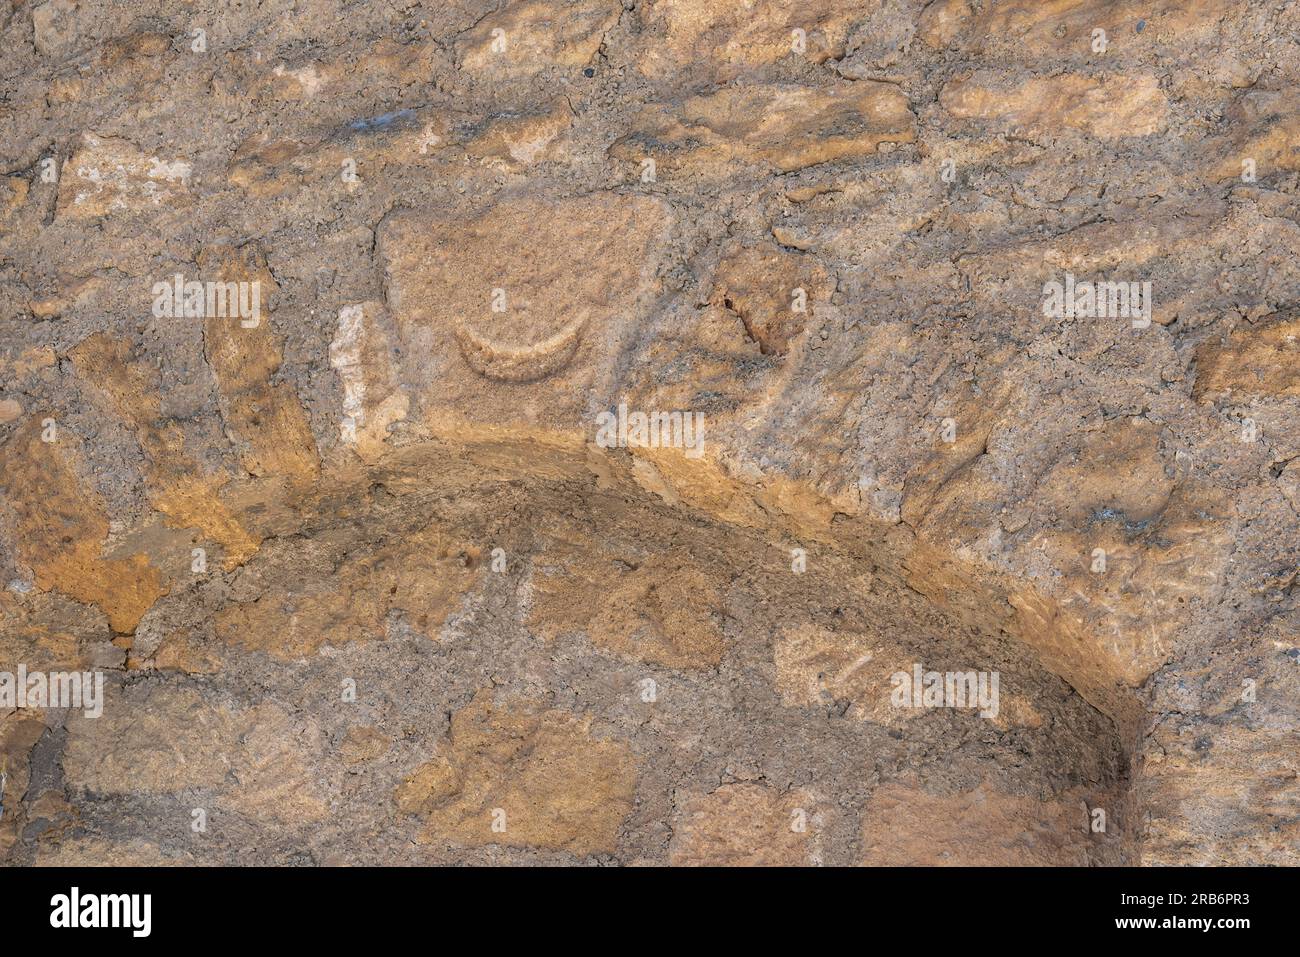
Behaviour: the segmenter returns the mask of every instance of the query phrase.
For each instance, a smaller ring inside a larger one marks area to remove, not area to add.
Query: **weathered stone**
[[[613,26],[620,14],[620,4],[611,0],[570,0],[558,5],[540,0],[514,0],[485,17],[460,39],[457,46],[462,68],[488,80],[495,76],[526,76],[548,68],[578,68],[590,62],[601,45],[605,32]]]
[[[337,371],[343,392],[341,408],[340,429],[342,441],[354,443],[358,454],[368,462],[381,456],[389,425],[406,417],[410,406],[409,397],[398,387],[396,369],[397,359],[383,321],[380,303],[369,302],[345,307],[339,313],[337,333],[330,345],[330,364]]]
[[[311,731],[277,706],[268,704],[235,711],[206,701],[194,690],[174,689],[108,700],[99,718],[71,717],[64,766],[70,786],[104,794],[206,792],[217,797],[211,813],[224,809],[289,824],[321,819],[328,810],[320,787],[309,772]]]
[[[1083,794],[1063,794],[1049,800],[1006,794],[989,785],[951,795],[931,794],[922,788],[892,785],[873,794],[864,811],[862,864],[877,866],[1086,866],[1097,861],[1107,843],[1105,834],[1090,834],[1091,812],[1096,807],[1106,810],[1107,799]]]
[[[436,638],[443,622],[479,572],[479,554],[475,548],[458,549],[439,528],[429,527],[395,544],[360,555],[349,555],[326,575],[316,576],[303,569],[279,587],[257,594],[253,600],[232,602],[215,616],[217,638],[228,644],[289,660],[311,656],[324,646],[385,639],[389,617],[399,613],[422,632]]]
[[[1002,130],[1049,136],[1073,129],[1103,140],[1145,136],[1162,131],[1167,125],[1168,101],[1154,75],[1116,75],[1098,79],[1074,73],[1048,79],[1035,79],[1010,85],[1002,78],[986,72],[945,85],[939,99],[945,110],[957,119],[987,121]]]
[[[223,417],[232,440],[241,448],[240,458],[246,470],[256,477],[277,477],[291,484],[313,481],[319,472],[319,456],[303,410],[291,386],[274,378],[282,363],[282,351],[267,313],[254,316],[208,315],[204,322],[205,355],[217,379]],[[265,303],[277,285],[260,251],[254,247],[234,248],[205,249],[199,264],[211,273],[214,282],[258,284],[260,303]]]
[[[1225,0],[1158,0],[1149,3],[1138,0],[1107,0],[1103,3],[1090,3],[1083,0],[1009,0],[984,7],[980,15],[969,18],[965,3],[945,2],[932,5],[944,8],[932,14],[933,19],[968,21],[967,37],[971,46],[991,40],[1019,50],[1027,57],[1041,58],[1047,52],[1082,57],[1099,52],[1114,57],[1132,56],[1137,50],[1161,43],[1186,43],[1212,34],[1213,27],[1229,6]],[[1105,31],[1105,51],[1093,51],[1094,42],[1100,46],[1097,30]],[[944,31],[952,29],[945,22]]]
[[[1224,342],[1207,342],[1198,350],[1194,394],[1199,400],[1213,395],[1285,397],[1300,397],[1300,319],[1278,319],[1257,324],[1244,323],[1234,328]]]
[[[804,866],[819,863],[821,813],[817,799],[804,791],[794,791],[784,794],[757,784],[733,784],[722,786],[712,793],[687,795],[675,824],[674,838],[669,850],[671,864],[678,866]]]
[[[388,752],[392,746],[392,741],[381,731],[374,727],[352,727],[338,748],[345,765],[357,766],[379,758]]]
[[[566,850],[578,856],[616,850],[620,825],[630,811],[637,770],[629,749],[620,742],[592,737],[589,718],[578,718],[566,712],[492,703],[490,692],[482,692],[453,716],[447,743],[396,790],[394,797],[400,810],[426,818],[423,841],[546,847]]]
[[[0,155],[0,669],[100,670],[108,680],[103,718],[26,708],[0,715],[0,863],[15,864],[1295,864],[1300,475],[1295,304],[1300,293],[1297,113],[1300,7],[1205,0],[757,0],[514,0],[387,6],[309,1],[158,18],[138,4],[0,3]],[[1000,678],[997,705],[895,700],[899,677],[914,673]],[[156,283],[214,283],[211,307],[169,309]],[[1077,281],[1104,291],[1074,311],[1052,307],[1051,284]],[[228,308],[239,283],[258,284],[256,316]],[[1151,284],[1136,315],[1121,307],[1127,283]],[[646,430],[601,427],[615,411],[639,417]]]
[[[104,505],[86,485],[75,464],[77,437],[66,428],[60,430],[56,419],[32,417],[3,449],[3,476],[0,481],[14,519],[20,559],[34,572],[35,584],[42,589],[56,589],[75,599],[102,607],[115,631],[129,632],[164,589],[161,577],[146,555],[136,554],[122,558],[106,558],[102,552],[109,533],[109,519]]]
[[[1300,169],[1300,150],[1295,145],[1300,136],[1300,112],[1292,99],[1271,91],[1260,91],[1248,94],[1233,102],[1229,112],[1232,125],[1231,134],[1216,146],[1221,159],[1211,167],[1210,178],[1215,181],[1230,179],[1252,182]]]
[[[525,167],[557,157],[556,141],[573,126],[572,108],[563,98],[551,104],[549,110],[543,113],[509,114],[492,118],[486,129],[466,147],[471,154],[503,162],[512,167]]]
[[[226,567],[238,566],[256,551],[261,541],[249,532],[218,497],[225,477],[203,476],[184,448],[184,434],[175,424],[163,422],[158,397],[161,384],[156,368],[131,357],[125,345],[98,334],[81,342],[72,353],[77,369],[92,387],[101,390],[112,410],[134,428],[151,466],[146,478],[150,486],[151,503],[177,527],[196,527],[223,548]]]
[[[631,331],[653,285],[657,251],[667,225],[666,209],[658,201],[640,197],[608,194],[551,202],[525,198],[503,201],[467,223],[407,214],[386,221],[379,240],[388,266],[389,296],[405,352],[404,378],[416,385],[425,402],[477,421],[513,422],[521,418],[521,402],[537,409],[547,421],[575,426],[591,390],[605,388],[605,370],[621,339]],[[540,245],[529,224],[541,217],[549,223],[547,243]],[[586,268],[591,261],[605,264],[598,274]]]
[[[849,700],[851,713],[856,719],[900,726],[918,714],[917,710],[894,707],[891,701],[891,676],[900,671],[912,674],[913,656],[881,636],[858,633],[839,633],[807,626],[781,634],[774,648],[777,686],[786,705],[800,707],[829,705],[838,700]]]
[[[817,264],[797,254],[790,253],[771,243],[733,249],[723,260],[716,277],[713,300],[739,316],[749,336],[757,342],[764,355],[785,355],[790,351],[791,341],[802,333],[809,313],[820,303],[827,302],[833,289],[832,281]]]
[[[192,202],[189,186],[192,164],[184,159],[148,155],[122,139],[86,133],[64,166],[59,182],[58,216],[75,221],[94,219],[123,213],[146,212],[161,208],[171,209]]]
[[[827,162],[860,159],[875,154],[882,143],[910,143],[915,137],[915,121],[905,94],[892,84],[861,81],[816,89],[782,86],[734,86],[683,101],[680,107],[660,105],[649,108],[637,119],[637,131],[616,141],[609,152],[618,159],[641,163],[648,158],[666,170],[703,167],[717,171],[717,164],[732,161],[769,164],[786,173]]]
[[[802,57],[815,64],[844,57],[849,30],[877,6],[872,2],[842,4],[827,0],[800,3],[793,0],[781,0],[749,6],[734,6],[703,0],[656,0],[637,9],[657,39],[648,48],[641,66],[652,77],[668,77],[703,61],[724,80],[748,68],[773,63],[787,56]]]
[[[674,567],[658,555],[635,565],[611,556],[604,565],[588,565],[585,551],[570,551],[562,558],[544,558],[541,574],[534,579],[532,618],[534,627],[549,639],[579,628],[587,632],[593,644],[631,658],[678,668],[711,668],[721,660],[726,645],[720,627],[721,582],[700,568]]]
[[[79,4],[74,0],[47,0],[33,8],[32,17],[35,45],[38,52],[44,56],[58,56],[67,52],[77,38],[76,25],[76,15]]]

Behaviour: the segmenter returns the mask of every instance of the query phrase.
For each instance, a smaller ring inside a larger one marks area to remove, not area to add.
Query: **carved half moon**
[[[585,315],[572,321],[555,334],[537,343],[529,345],[513,345],[496,342],[469,328],[462,321],[456,324],[455,332],[462,354],[469,365],[481,375],[494,380],[516,383],[534,382],[552,375],[567,366],[576,354],[587,320]]]

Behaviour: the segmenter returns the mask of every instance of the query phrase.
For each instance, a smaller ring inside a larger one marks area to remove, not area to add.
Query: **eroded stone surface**
[[[305,727],[277,706],[267,704],[237,710],[207,703],[194,690],[180,689],[133,695],[128,707],[109,708],[100,718],[71,718],[64,765],[69,787],[104,794],[170,794],[227,792],[221,804],[236,812],[292,825],[321,819],[328,812],[321,784],[310,773],[312,727]]]
[[[405,372],[431,408],[452,411],[480,421],[512,422],[536,408],[555,422],[573,423],[592,390],[604,386],[604,368],[638,319],[654,279],[655,247],[663,240],[668,217],[662,203],[644,197],[610,194],[552,201],[525,198],[496,205],[468,222],[406,215],[387,221],[380,241],[388,266],[389,294],[405,349]],[[546,220],[552,237],[540,244],[531,223]],[[610,267],[594,273],[587,267],[594,261]]]
[[[544,556],[538,576],[534,577],[531,614],[535,629],[550,638],[577,628],[587,632],[594,644],[631,658],[678,668],[709,668],[719,663],[726,648],[720,618],[723,582],[703,569],[675,564],[661,556],[617,558],[613,556],[594,566],[588,563],[599,545],[594,541],[571,544],[566,556]],[[592,596],[604,591],[604,600],[593,607]]]
[[[73,220],[95,219],[109,214],[142,210],[171,209],[187,200],[192,166],[187,160],[147,155],[123,140],[86,133],[80,147],[68,160],[60,180],[59,214]]]
[[[709,0],[658,0],[639,9],[650,30],[664,39],[651,45],[641,67],[653,76],[669,78],[703,61],[724,80],[747,68],[773,63],[790,55],[806,56],[810,62],[819,63],[843,57],[850,29],[876,7],[875,3],[837,3],[826,0],[805,3],[783,0],[748,7],[714,3]]]
[[[688,795],[678,818],[669,860],[676,866],[805,866],[819,863],[818,829],[823,822],[816,798],[802,790],[781,794],[760,785],[736,784],[724,786],[709,794]]]
[[[1050,79],[1039,79],[1009,86],[1004,79],[983,74],[956,82],[945,88],[941,96],[942,105],[956,118],[990,121],[1002,130],[1042,135],[1061,129],[1077,130],[1103,140],[1143,136],[1162,131],[1166,124],[1167,101],[1155,76],[1112,76],[1099,79],[1073,74]]]
[[[1087,866],[1107,838],[1091,833],[1091,813],[1100,802],[1083,797],[1048,802],[1000,793],[996,788],[983,785],[973,790],[950,795],[932,795],[921,789],[898,785],[877,791],[865,811],[862,864],[883,866]]]
[[[395,791],[394,800],[403,812],[421,814],[427,822],[423,840],[475,845],[493,843],[565,849],[576,854],[615,851],[620,825],[630,810],[637,768],[627,747],[620,742],[595,740],[590,733],[590,721],[563,712],[493,705],[487,691],[453,716],[446,748],[417,770]]]
[[[605,32],[618,20],[620,5],[610,0],[575,0],[557,5],[536,0],[514,0],[481,20],[458,41],[462,68],[487,78],[498,73],[529,75],[550,67],[578,67],[586,65],[599,49]]]
[[[1300,512],[1296,303],[1300,296],[1297,118],[1297,8],[1207,0],[798,2],[460,0],[404,12],[372,3],[208,11],[202,51],[184,12],[50,0],[1,7],[0,346],[0,668],[100,670],[108,680],[103,717],[26,709],[0,715],[3,863],[1295,864],[1297,516]],[[1000,675],[997,714],[891,701],[892,677],[913,670]],[[178,275],[197,282],[258,283],[259,316],[158,311],[152,289]],[[702,415],[701,446],[597,442],[597,418],[619,410]],[[1149,313],[1060,315],[1043,308],[1047,285],[1150,282]]]
[[[735,86],[685,100],[679,106],[659,104],[648,109],[637,118],[638,130],[611,146],[613,157],[643,163],[648,159],[669,170],[680,168],[712,173],[728,162],[769,164],[785,173],[836,160],[861,158],[873,155],[881,144],[910,142],[915,138],[914,120],[906,95],[890,84],[862,81],[812,89],[785,85]]]
[[[6,447],[4,488],[12,517],[15,541],[19,543],[18,559],[34,574],[35,584],[44,589],[54,589],[101,608],[116,631],[128,633],[163,590],[162,578],[145,553],[118,558],[103,555],[109,532],[108,512],[102,500],[90,490],[77,470],[76,434],[60,430],[56,419],[49,418],[30,421],[23,431],[15,434]]]
[[[245,470],[256,476],[276,476],[291,483],[310,482],[319,471],[318,454],[304,413],[292,385],[274,379],[282,360],[282,350],[272,326],[269,308],[263,313],[260,305],[268,299],[277,283],[266,266],[264,255],[256,247],[221,247],[203,251],[200,263],[212,270],[212,282],[259,284],[259,307],[257,315],[223,314],[204,318],[204,352],[215,376],[222,401],[222,413],[228,431],[241,450],[240,458]]]
[[[313,655],[324,645],[339,645],[354,641],[384,640],[393,616],[408,620],[422,631],[435,637],[456,602],[475,579],[482,555],[472,546],[459,548],[443,529],[430,527],[404,537],[401,541],[361,555],[346,554],[335,565],[328,552],[323,563],[291,573],[295,563],[292,551],[278,555],[276,563],[293,577],[291,583],[259,589],[254,598],[230,604],[215,617],[216,636],[224,643],[244,649],[263,651],[277,658],[292,659]]]

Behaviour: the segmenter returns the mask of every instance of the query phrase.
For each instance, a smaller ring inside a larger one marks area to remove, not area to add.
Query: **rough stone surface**
[[[103,674],[103,708],[0,706],[0,862],[5,864],[1050,865],[1300,864],[1300,106],[1300,6],[1201,0],[565,0],[230,4],[48,0],[0,5],[0,672]],[[1120,312],[1117,286],[1064,313],[1044,306],[1068,282],[1150,284],[1149,311]],[[965,677],[999,679],[995,708],[954,697]],[[941,694],[909,700],[932,672]]]

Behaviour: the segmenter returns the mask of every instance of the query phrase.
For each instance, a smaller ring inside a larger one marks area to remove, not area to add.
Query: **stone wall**
[[[0,1],[0,672],[104,674],[103,710],[0,706],[0,862],[31,863],[1300,864],[1300,198],[1300,7],[1201,0],[753,0],[459,0],[405,4],[308,0],[249,5]],[[921,672],[998,676],[996,708],[899,703],[896,677]],[[665,441],[639,441],[635,415],[657,413]]]

